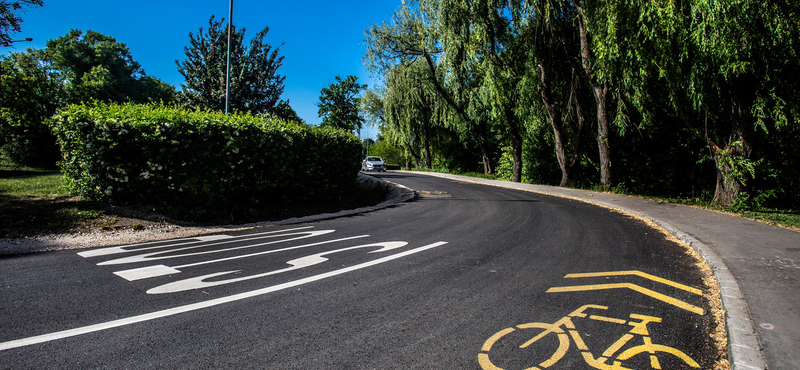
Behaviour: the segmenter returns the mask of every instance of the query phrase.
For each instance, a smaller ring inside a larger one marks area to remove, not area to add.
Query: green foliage
[[[511,181],[513,174],[513,164],[511,152],[511,146],[503,147],[502,155],[495,168],[496,172],[495,174],[497,179]]]
[[[373,155],[378,156],[382,158],[386,164],[397,165],[405,166],[405,161],[401,150],[386,140],[380,140],[374,144],[369,147],[369,151],[367,155]]]
[[[22,53],[13,53],[2,58],[0,68],[0,145],[7,156],[19,164],[34,166],[54,166],[60,155],[55,139],[46,123],[47,119],[70,103],[93,100],[124,102],[168,102],[174,100],[175,92],[173,87],[145,74],[133,59],[128,48],[111,37],[92,31],[84,33],[78,30],[72,30],[65,35],[47,42],[47,49],[41,50],[30,49]]]
[[[0,60],[0,95],[3,99],[0,103],[0,148],[4,154],[16,163],[29,166],[54,166],[60,155],[54,137],[44,122],[66,101],[66,90],[55,71],[48,69],[46,62],[42,58],[42,52],[31,50],[24,53],[13,53]]]
[[[130,51],[124,43],[118,43],[115,38],[90,30],[85,33],[79,30],[73,29],[65,35],[47,42],[46,58],[64,79],[68,86],[69,100],[73,103],[85,102],[92,99],[109,102],[123,102],[130,101],[139,103],[164,101],[169,102],[175,99],[175,92],[173,87],[155,78],[147,76],[138,63],[134,61]]]
[[[249,45],[245,46],[245,28],[237,30],[235,26],[231,30],[230,73],[230,112],[248,112],[253,114],[278,113],[284,118],[293,118],[285,108],[289,104],[281,101],[280,97],[284,90],[285,77],[277,74],[278,68],[282,66],[283,58],[278,56],[281,47],[274,48],[264,41],[270,28],[265,27],[251,39]],[[185,78],[181,99],[184,106],[191,109],[205,109],[225,112],[228,37],[227,26],[223,27],[224,19],[216,21],[213,15],[209,18],[209,27],[204,31],[201,27],[196,35],[190,32],[190,44],[183,49],[187,58],[183,61],[176,61],[179,71]]]
[[[24,12],[26,7],[43,6],[43,0],[18,0],[14,1],[6,0],[0,0],[0,46],[7,47],[11,41],[11,33],[21,32],[21,27],[20,25],[23,21],[17,12]]]
[[[322,89],[318,105],[318,116],[323,118],[321,126],[339,128],[353,132],[361,130],[364,120],[360,114],[360,101],[359,94],[368,86],[357,83],[358,78],[354,76],[347,76],[344,80],[339,76],[335,76],[335,82]]]
[[[474,171],[474,157],[480,156],[487,174],[494,163],[499,177],[557,184],[560,169],[562,185],[592,187],[598,177],[604,188],[624,187],[626,192],[692,198],[715,193],[715,202],[730,203],[742,192],[735,205],[800,205],[800,103],[800,88],[796,77],[800,71],[800,2],[795,1],[713,0],[627,2],[623,1],[509,1],[408,0],[395,11],[391,22],[371,26],[366,35],[368,67],[382,77],[386,88],[378,96],[384,104],[370,103],[370,112],[379,112],[381,135],[419,164],[426,157],[421,153],[429,147],[435,167],[458,171]],[[698,162],[710,148],[717,160]]]
[[[239,114],[228,115],[207,111],[190,111],[155,105],[110,105],[97,103],[92,105],[74,105],[54,116],[53,127],[64,156],[61,167],[75,193],[90,199],[106,199],[137,204],[151,204],[163,207],[176,207],[198,219],[203,219],[207,209],[235,211],[238,205],[249,209],[275,207],[291,202],[300,202],[331,198],[335,199],[352,186],[359,168],[361,146],[357,138],[350,133],[332,128],[314,127],[270,118]]]

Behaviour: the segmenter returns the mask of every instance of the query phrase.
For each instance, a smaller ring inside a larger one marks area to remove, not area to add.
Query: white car
[[[374,156],[367,156],[362,163],[362,171],[373,171],[373,170],[381,172],[386,172],[384,161],[380,157]]]

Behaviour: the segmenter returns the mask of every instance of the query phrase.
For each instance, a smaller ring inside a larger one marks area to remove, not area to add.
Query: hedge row
[[[361,145],[352,133],[340,130],[308,126],[267,117],[186,110],[158,105],[111,105],[96,103],[89,105],[74,105],[55,116],[52,125],[62,151],[63,160],[60,164],[72,190],[83,197],[98,200],[106,199],[143,204],[168,204],[191,207],[202,204],[213,208],[240,203],[255,207],[299,201],[304,202],[338,196],[354,184],[359,168]]]

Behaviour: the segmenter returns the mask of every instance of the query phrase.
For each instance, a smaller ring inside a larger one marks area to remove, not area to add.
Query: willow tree
[[[479,97],[479,68],[473,64],[468,63],[466,50],[452,54],[447,63],[443,63],[442,34],[437,26],[439,14],[435,9],[404,6],[394,13],[391,24],[372,25],[366,33],[367,53],[364,60],[372,70],[385,75],[396,65],[421,61],[427,75],[426,81],[457,119],[458,131],[469,133],[468,138],[475,141],[480,149],[485,173],[493,173],[490,155],[489,140],[487,136],[487,125],[483,103]]]
[[[432,88],[428,80],[427,67],[421,59],[413,62],[396,65],[387,76],[385,94],[383,99],[387,127],[392,132],[397,144],[401,145],[418,163],[422,162],[426,168],[432,168],[433,157],[431,147],[435,129],[439,125],[437,114],[438,95]]]
[[[491,111],[492,118],[503,125],[511,148],[512,170],[512,181],[521,182],[523,135],[526,109],[522,109],[529,95],[525,78],[531,79],[530,49],[535,35],[532,20],[532,12],[525,2],[501,0],[467,1],[447,0],[419,0],[420,7],[437,13],[439,31],[444,55],[443,62],[448,70],[457,72],[465,67],[476,69],[481,73],[473,75],[479,77],[481,99]],[[467,79],[473,76],[463,76],[458,73],[451,73],[454,79]],[[460,81],[451,81],[455,84]]]
[[[747,181],[755,176],[757,166],[764,157],[765,148],[757,147],[758,135],[792,126],[797,129],[800,101],[797,76],[800,70],[800,4],[793,1],[766,2],[751,0],[694,0],[692,4],[691,44],[694,54],[690,80],[698,82],[686,87],[697,109],[706,112],[704,119],[707,123],[709,149],[716,163],[717,177],[714,204],[728,206],[747,189]]]

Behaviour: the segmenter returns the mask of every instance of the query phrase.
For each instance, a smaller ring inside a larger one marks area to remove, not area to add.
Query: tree
[[[386,122],[393,134],[392,136],[396,143],[402,145],[411,156],[419,163],[424,163],[424,167],[429,169],[433,167],[432,143],[436,133],[436,126],[440,126],[437,109],[440,102],[438,95],[427,81],[427,67],[422,59],[413,62],[400,64],[394,67],[387,77],[386,83],[387,87],[384,99],[384,106],[386,113]]]
[[[16,33],[21,31],[21,27],[20,25],[23,21],[19,15],[14,13],[20,11],[24,12],[24,8],[28,7],[43,6],[43,0],[20,0],[16,1],[0,0],[0,46],[8,47],[11,41],[11,33]]]
[[[118,43],[115,38],[89,30],[85,34],[79,30],[73,29],[65,35],[47,42],[46,58],[66,81],[69,88],[70,101],[77,103],[94,99],[102,101],[117,102],[134,101],[132,102],[173,101],[175,95],[173,87],[145,74],[138,62],[134,61],[130,51],[124,43]]]
[[[285,101],[281,100],[277,106],[272,110],[271,114],[279,118],[284,120],[298,122],[304,124],[306,124],[304,120],[300,118],[294,109],[290,105],[289,99]]]
[[[695,53],[690,71],[691,80],[704,82],[688,85],[686,90],[697,108],[706,112],[703,118],[706,125],[708,147],[716,164],[717,180],[713,203],[728,207],[748,189],[748,181],[756,176],[756,168],[773,148],[759,146],[759,137],[793,126],[797,129],[799,108],[797,75],[800,70],[798,59],[800,51],[800,5],[793,1],[760,2],[752,0],[708,1],[692,1],[690,50]],[[768,146],[778,146],[781,140],[768,140]]]
[[[230,112],[249,112],[255,114],[271,113],[285,110],[280,97],[284,90],[285,77],[277,74],[278,68],[282,66],[283,57],[278,55],[280,47],[274,48],[264,41],[269,31],[269,26],[262,29],[250,41],[249,46],[245,46],[245,27],[238,31],[234,25],[231,30],[230,87]],[[223,26],[225,18],[217,22],[212,14],[207,31],[200,28],[197,35],[189,33],[190,44],[184,47],[185,61],[175,61],[179,71],[185,79],[186,84],[182,86],[182,101],[184,106],[193,109],[209,109],[219,111],[225,111],[226,88],[227,48],[228,44],[227,27]]]
[[[354,76],[347,76],[344,80],[339,76],[335,76],[335,82],[322,89],[318,105],[318,116],[323,118],[321,125],[323,126],[341,128],[350,131],[360,131],[365,120],[360,116],[360,101],[359,94],[368,86],[357,83],[358,78]]]
[[[360,100],[361,105],[360,109],[362,114],[365,118],[366,123],[371,126],[379,126],[385,123],[385,111],[383,102],[386,92],[385,88],[381,87],[376,87],[367,90]]]
[[[442,49],[444,34],[438,26],[440,14],[435,6],[412,8],[404,5],[400,10],[394,12],[392,24],[372,25],[366,34],[368,50],[365,59],[371,70],[386,75],[397,65],[405,63],[409,64],[419,60],[425,68],[426,81],[447,108],[442,114],[448,116],[444,120],[449,127],[460,133],[462,140],[476,142],[480,150],[485,175],[493,173],[489,135],[487,106],[480,96],[481,69],[475,63],[471,63],[465,48]],[[468,24],[463,32],[468,32],[471,28]]]
[[[175,99],[175,91],[173,87],[151,76],[147,76],[138,63],[134,61],[128,48],[111,37],[92,31],[72,30],[65,35],[47,42],[47,48],[43,50],[30,49],[24,53],[14,53],[2,58],[0,71],[2,96],[0,103],[0,128],[4,153],[17,163],[38,166],[53,166],[58,159],[59,153],[55,144],[55,139],[46,123],[49,117],[68,104],[95,100],[119,102],[168,102]]]
[[[4,154],[16,163],[38,167],[49,167],[54,165],[61,155],[55,143],[55,139],[48,126],[43,123],[67,102],[66,89],[57,72],[52,69],[52,65],[44,60],[42,51],[30,50],[23,53],[13,53],[0,60],[0,94],[3,98],[0,102],[0,145]]]

